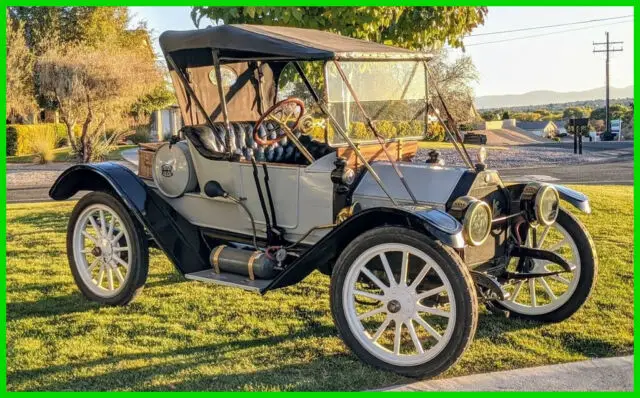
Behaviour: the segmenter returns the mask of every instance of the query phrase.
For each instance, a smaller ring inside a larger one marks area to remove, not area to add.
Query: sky
[[[625,87],[633,83],[633,18],[628,18],[500,34],[486,34],[501,31],[570,23],[574,22],[633,15],[633,7],[490,7],[485,24],[477,28],[464,40],[466,48],[464,54],[471,57],[479,73],[479,81],[473,83],[476,96],[511,94],[517,94],[539,90],[549,90],[561,92],[587,90],[605,85],[605,67],[604,54],[594,54],[592,42],[604,42],[606,30],[610,33],[610,41],[623,41],[623,51],[610,54],[610,78],[612,87]],[[146,21],[154,36],[154,43],[157,49],[157,38],[164,30],[183,30],[195,28],[190,16],[191,7],[130,7],[133,16],[133,22]],[[450,56],[454,58],[463,55],[462,51],[455,49],[450,51]],[[207,21],[202,21],[201,27],[208,26]],[[515,40],[526,36],[538,36]]]

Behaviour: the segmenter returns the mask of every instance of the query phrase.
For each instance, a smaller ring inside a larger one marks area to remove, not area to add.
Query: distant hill
[[[572,92],[557,92],[548,90],[534,91],[522,94],[508,95],[496,95],[476,97],[475,102],[477,109],[490,109],[495,108],[518,107],[576,102],[595,100],[603,100],[605,95],[605,88],[601,87],[589,90]],[[610,99],[625,98],[633,98],[633,85],[622,88],[610,87]]]

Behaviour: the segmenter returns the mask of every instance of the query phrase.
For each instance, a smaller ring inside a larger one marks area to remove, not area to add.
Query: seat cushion
[[[188,126],[182,130],[187,138],[193,143],[195,148],[205,157],[213,159],[219,159],[227,156],[227,139],[231,152],[247,160],[251,160],[251,156],[255,156],[256,160],[276,163],[297,164],[304,165],[308,163],[306,159],[294,144],[285,136],[275,143],[268,146],[261,146],[256,143],[253,136],[254,122],[231,122],[228,130],[223,122],[216,122],[212,130],[208,125]],[[316,160],[335,150],[331,147],[306,135],[302,135],[299,131],[294,131],[300,141]],[[280,135],[274,122],[269,121],[268,130],[263,124],[260,128],[259,135],[263,138],[274,139]]]

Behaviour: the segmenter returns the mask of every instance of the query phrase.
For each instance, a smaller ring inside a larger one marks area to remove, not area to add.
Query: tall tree
[[[7,66],[6,83],[6,119],[15,122],[25,118],[27,114],[36,109],[32,71],[34,61],[34,57],[27,46],[24,36],[24,28],[22,23],[13,19],[6,12],[6,33],[7,55],[6,62]]]
[[[199,26],[203,18],[208,18],[217,23],[221,21],[228,24],[239,23],[266,25],[278,25],[318,29],[332,31],[347,36],[413,49],[439,48],[446,42],[453,47],[463,47],[462,38],[476,27],[483,24],[488,11],[486,7],[193,7],[191,15],[195,25]]]
[[[99,148],[108,148],[115,143],[124,131],[122,119],[138,99],[151,93],[154,85],[161,77],[156,65],[140,52],[115,46],[99,48],[94,48],[84,45],[52,48],[39,57],[36,66],[36,74],[41,95],[49,97],[57,103],[62,119],[67,126],[70,142],[75,152],[86,162],[98,160],[102,154]],[[79,142],[76,142],[73,132],[76,122],[82,126]],[[105,131],[108,126],[117,130],[107,138]]]

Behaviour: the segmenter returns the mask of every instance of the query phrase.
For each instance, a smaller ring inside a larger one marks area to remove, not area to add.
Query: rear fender
[[[464,242],[462,234],[462,227],[456,219],[442,211],[434,209],[415,212],[411,212],[396,208],[380,208],[367,209],[356,214],[337,226],[275,278],[265,291],[285,287],[299,282],[316,269],[326,274],[330,274],[333,264],[340,254],[351,241],[364,232],[380,226],[404,226],[421,232],[433,239],[438,240],[455,248],[464,248]]]
[[[99,191],[108,192],[121,201],[131,213],[146,229],[160,249],[163,250],[179,271],[184,274],[210,268],[207,261],[208,251],[201,238],[199,228],[190,223],[169,205],[165,200],[129,169],[116,163],[107,162],[105,163],[76,165],[64,171],[56,181],[49,192],[50,197],[56,200],[64,200],[70,198],[79,191]]]

